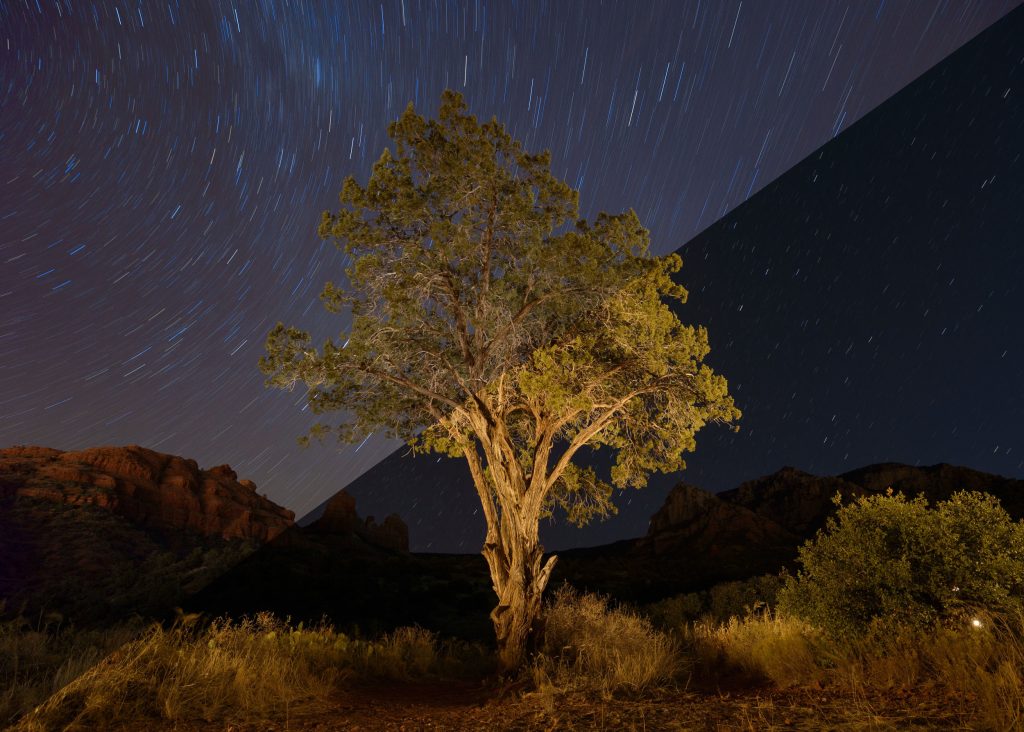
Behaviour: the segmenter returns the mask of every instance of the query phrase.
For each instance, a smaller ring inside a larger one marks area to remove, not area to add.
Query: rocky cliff
[[[744,554],[749,547],[790,546],[798,538],[771,518],[758,514],[746,507],[725,501],[713,494],[686,483],[680,483],[670,493],[661,509],[652,517],[648,534],[638,541],[638,548],[647,549],[657,555],[675,554],[681,551],[707,559]]]
[[[931,466],[913,466],[896,463],[884,463],[867,466],[835,476],[816,476],[787,466],[773,474],[744,483],[734,489],[718,494],[720,499],[734,506],[746,508],[804,538],[812,536],[835,510],[834,496],[839,493],[845,502],[856,496],[882,493],[890,488],[911,497],[922,494],[931,502],[946,500],[956,491],[980,491],[996,496],[1006,511],[1016,519],[1024,518],[1024,481],[1004,477],[944,463]]]
[[[846,504],[857,497],[884,492],[890,488],[911,498],[921,493],[932,503],[948,499],[956,490],[977,490],[993,494],[1014,519],[1024,518],[1024,481],[944,464],[922,467],[889,463],[869,466],[834,476],[819,476],[788,467],[716,494],[682,482],[672,489],[664,505],[651,518],[647,534],[635,542],[631,554],[638,561],[634,576],[647,572],[662,577],[678,573],[693,585],[777,571],[782,565],[794,561],[799,546],[811,538],[837,508],[834,500],[838,493]]]
[[[349,596],[355,576],[366,580],[358,589],[371,601],[381,595],[371,590],[380,582],[381,563],[401,568],[411,561],[407,526],[396,514],[378,524],[373,517],[359,518],[353,498],[343,491],[331,500],[324,515],[313,527],[296,527],[293,513],[260,495],[252,481],[241,479],[228,464],[201,470],[196,461],[132,445],[66,452],[44,447],[20,446],[0,450],[0,613],[26,615],[55,611],[79,624],[102,623],[125,616],[166,617],[175,606],[185,606],[206,589],[218,600],[217,612],[240,607],[239,612],[256,612],[273,607],[286,586],[285,600],[294,595],[332,596],[326,584],[337,584],[342,600],[324,609],[363,601]],[[282,605],[284,614],[298,609]],[[395,594],[405,583],[395,582]]]
[[[106,509],[136,525],[168,535],[184,531],[221,539],[250,539],[266,543],[294,525],[294,513],[257,494],[255,484],[247,480],[240,480],[230,466],[223,465],[204,470],[193,460],[154,451],[135,445],[123,447],[101,447],[69,452],[44,447],[18,446],[0,450],[0,498],[26,498],[71,505],[92,506]]]

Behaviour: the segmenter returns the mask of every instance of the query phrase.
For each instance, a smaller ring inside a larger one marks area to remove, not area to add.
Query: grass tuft
[[[923,630],[881,623],[861,638],[841,640],[828,636],[804,621],[778,613],[762,612],[716,624],[705,620],[683,628],[680,633],[694,658],[696,668],[728,674],[739,670],[761,677],[779,687],[816,686],[866,696],[888,693],[906,694],[915,689],[942,688],[962,705],[980,729],[1024,729],[1024,611],[999,614],[974,613]]]
[[[187,617],[170,629],[155,625],[131,637],[114,631],[95,648],[110,648],[120,639],[121,646],[103,658],[98,651],[84,660],[50,668],[49,679],[42,678],[32,699],[12,699],[6,710],[8,723],[22,715],[17,728],[31,732],[58,729],[86,729],[116,726],[142,728],[158,720],[180,723],[210,722],[237,723],[289,719],[325,709],[333,690],[350,679],[372,677],[399,679],[459,676],[493,668],[493,657],[479,646],[455,642],[440,644],[434,634],[420,628],[400,628],[376,641],[353,639],[324,624],[309,627],[292,625],[266,612],[236,621],[220,618],[203,627],[196,616]],[[13,658],[22,665],[40,653],[33,646],[47,641],[22,631]]]
[[[34,708],[100,661],[112,651],[138,636],[142,629],[135,624],[127,624],[111,630],[82,630],[63,625],[59,616],[46,616],[34,625],[22,618],[0,622],[0,728],[5,728],[25,712]]]
[[[606,598],[591,594],[579,594],[567,586],[557,591],[544,616],[544,628],[540,652],[535,658],[530,669],[535,685],[542,690],[598,692],[606,696],[618,692],[639,693],[651,687],[668,682],[676,676],[680,659],[676,642],[666,634],[656,630],[646,618],[623,608],[610,607]]]
[[[129,642],[60,690],[23,719],[20,726],[27,730],[79,728],[156,719],[176,721],[245,721],[286,717],[293,708],[312,705],[325,697],[340,676],[345,647],[344,638],[327,628],[293,629],[266,613],[239,621],[217,620],[203,630],[194,623],[178,625],[168,630],[155,625],[139,638]]]
[[[698,621],[689,628],[686,639],[696,658],[697,665],[702,669],[737,668],[751,675],[759,676],[781,688],[804,685],[818,681],[822,673],[816,654],[820,636],[811,626],[797,619],[783,617],[770,612],[750,613],[742,618],[733,617],[723,623],[717,624],[709,620]]]

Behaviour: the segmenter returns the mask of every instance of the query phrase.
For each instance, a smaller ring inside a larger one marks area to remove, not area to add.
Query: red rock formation
[[[775,473],[745,482],[738,487],[718,494],[719,498],[731,504],[744,507],[771,519],[791,531],[803,537],[809,537],[824,525],[826,518],[835,511],[834,497],[838,492],[845,502],[865,493],[862,487],[844,480],[844,476],[829,476],[819,477],[791,467],[783,467]]]
[[[647,535],[638,541],[638,549],[660,555],[697,556],[708,559],[725,555],[742,554],[752,547],[775,547],[793,545],[797,539],[772,519],[759,515],[744,507],[727,503],[715,495],[687,483],[679,483],[669,494],[664,505],[652,517]]]
[[[102,447],[73,452],[64,452],[45,447],[18,446],[0,450],[0,485],[4,486],[4,495],[22,496],[75,505],[92,505],[105,508],[141,526],[170,533],[188,530],[207,536],[228,539],[253,539],[263,542],[273,539],[294,524],[294,513],[257,494],[252,481],[238,481],[236,473],[227,465],[201,471],[195,461],[131,445],[124,447]]]
[[[362,523],[357,515],[355,498],[348,494],[344,489],[337,493],[326,503],[323,515],[311,526],[317,530],[333,533],[354,533]]]

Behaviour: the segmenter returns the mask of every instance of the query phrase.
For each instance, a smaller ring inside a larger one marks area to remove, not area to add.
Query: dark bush
[[[744,580],[720,583],[707,590],[673,596],[646,606],[644,611],[658,627],[672,629],[703,618],[723,623],[733,617],[744,617],[756,611],[775,609],[777,594],[783,581],[776,575],[761,575]]]

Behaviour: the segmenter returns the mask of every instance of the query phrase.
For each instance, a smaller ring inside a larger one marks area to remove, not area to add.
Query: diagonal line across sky
[[[634,207],[661,253],[675,250],[1018,5],[1017,1],[739,2],[442,2],[410,0],[289,5],[275,2],[27,2],[0,5],[0,444],[42,444],[64,449],[133,442],[212,465],[228,462],[275,500],[301,515],[375,464],[396,446],[376,436],[348,447],[299,449],[294,441],[311,423],[302,395],[266,391],[256,365],[267,330],[279,319],[326,337],[341,329],[316,301],[323,283],[340,273],[343,258],[314,234],[320,212],[333,206],[344,176],[364,178],[386,143],[384,128],[410,100],[429,114],[446,86],[464,93],[475,114],[498,117],[532,149],[550,148],[555,172],[581,191],[582,214]],[[432,516],[410,516],[413,531]]]

